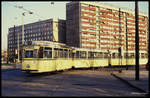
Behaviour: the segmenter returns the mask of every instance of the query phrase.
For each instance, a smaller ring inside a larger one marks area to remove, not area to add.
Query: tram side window
[[[88,58],[94,58],[94,53],[92,52],[88,52]]]
[[[60,56],[60,58],[63,58],[63,50],[61,49],[59,50]]]
[[[116,58],[116,54],[114,53],[112,53],[112,58]]]
[[[80,56],[80,52],[78,51],[76,51],[76,58],[79,58]]]
[[[119,58],[119,53],[115,53],[116,58]]]
[[[129,58],[129,54],[128,53],[124,53],[124,58]]]
[[[146,52],[145,54],[145,58],[148,58],[148,54]]]
[[[102,54],[99,52],[94,52],[94,58],[102,58]]]
[[[54,51],[54,58],[59,58],[59,49],[55,48]]]
[[[108,53],[104,53],[104,58],[108,58]]]
[[[134,55],[134,53],[131,53],[130,57],[131,55],[131,59],[132,58],[136,57]]]
[[[68,50],[66,48],[64,51],[64,58],[68,58]]]
[[[86,51],[81,51],[80,54],[80,58],[86,58]]]
[[[145,54],[143,53],[141,53],[141,58],[145,58]]]
[[[47,58],[52,58],[52,48],[45,48],[44,51],[44,57]]]
[[[97,58],[103,58],[103,53],[102,52],[98,52],[97,54]]]
[[[69,50],[69,58],[72,58],[73,54],[71,50]]]
[[[103,58],[103,53],[102,52],[98,52],[97,55],[98,57],[96,58]]]
[[[98,58],[98,52],[94,52],[94,58]]]
[[[29,50],[31,51],[25,51],[25,58],[33,58],[33,50]]]

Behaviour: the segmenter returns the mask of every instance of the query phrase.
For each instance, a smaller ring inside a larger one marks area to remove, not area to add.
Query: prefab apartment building
[[[39,41],[37,40],[44,41],[54,41],[62,43],[65,43],[66,39],[65,37],[66,35],[65,36],[66,28],[66,21],[61,19],[46,19],[48,20],[44,20],[32,23],[26,24],[24,26],[24,41],[31,41],[35,40]],[[20,50],[22,46],[22,25],[19,26],[16,26],[9,28],[8,39],[8,57],[9,61],[13,62],[17,59],[16,55],[18,50],[18,40],[19,42]],[[20,59],[21,57],[21,50],[20,52]],[[19,37],[19,41],[18,39]]]
[[[135,11],[131,11],[126,9],[119,8],[94,2],[85,2],[79,1],[77,2],[73,2],[67,3],[66,8],[66,37],[66,43],[69,45],[82,48],[93,49],[99,49],[103,52],[110,52],[114,57],[118,55],[119,51],[122,51],[121,54],[122,55],[130,57],[134,57],[135,55]],[[139,13],[139,41],[140,57],[145,58],[147,57],[148,47],[148,18],[147,14]]]

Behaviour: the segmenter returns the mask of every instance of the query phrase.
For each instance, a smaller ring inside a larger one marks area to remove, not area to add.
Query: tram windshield
[[[33,58],[33,50],[28,50],[26,51],[25,52],[25,58]]]
[[[25,58],[38,58],[38,50],[36,49],[32,50],[26,50],[25,53]]]

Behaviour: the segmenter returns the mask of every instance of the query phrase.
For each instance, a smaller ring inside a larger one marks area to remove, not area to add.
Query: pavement
[[[1,66],[1,69],[14,69],[16,67],[11,65],[9,66]]]
[[[15,64],[11,65],[3,65],[1,66],[2,72],[8,71],[12,70],[21,69],[21,64]]]
[[[144,94],[148,94],[149,88],[149,79],[148,81],[149,77],[149,71],[144,70],[140,70],[139,73],[139,80],[135,80],[135,70],[123,70],[122,72],[116,71],[111,73],[111,75],[119,79],[125,83],[131,86],[132,87],[136,88],[138,90],[142,93]]]

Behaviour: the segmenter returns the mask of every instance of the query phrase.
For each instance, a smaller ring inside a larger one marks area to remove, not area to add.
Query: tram
[[[103,51],[95,49],[89,49],[72,47],[68,46],[65,44],[56,42],[46,41],[30,41],[25,44],[24,43],[23,50],[22,67],[22,71],[28,73],[36,73],[51,72],[64,70],[74,68],[88,68],[97,67],[112,66],[119,65],[120,62],[122,66],[127,65],[127,59],[124,57],[121,58],[121,63],[119,58],[115,56],[110,56],[112,55],[111,53],[107,51]],[[135,65],[135,58],[132,58],[132,57],[128,59],[128,65]],[[147,59],[143,59],[145,60],[141,62],[147,62]]]

